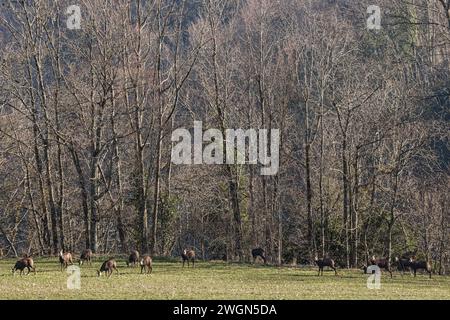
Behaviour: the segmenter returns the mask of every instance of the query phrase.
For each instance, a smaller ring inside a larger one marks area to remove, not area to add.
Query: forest
[[[249,262],[253,248],[263,248],[269,264],[313,264],[315,256],[333,258],[341,268],[361,268],[373,255],[391,260],[408,252],[431,262],[436,273],[447,274],[450,266],[449,224],[450,132],[450,0],[282,0],[0,0],[0,255],[13,257],[28,254],[38,256],[56,255],[60,250],[78,252],[88,248],[99,254],[120,254],[134,250],[160,257],[179,256],[184,248],[195,249],[198,259]],[[227,128],[279,131],[279,169],[275,175],[261,175],[262,163],[176,164],[172,162],[173,132],[181,127],[193,133],[195,121],[202,121],[204,131],[215,128],[224,134]],[[371,4],[381,8],[381,29],[367,28]],[[81,11],[80,28],[69,27],[74,13],[66,9],[75,4]]]

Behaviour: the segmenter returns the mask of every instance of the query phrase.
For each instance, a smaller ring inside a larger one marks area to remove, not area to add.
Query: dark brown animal
[[[59,254],[59,260],[61,268],[61,271],[66,268],[69,264],[73,264],[72,254],[69,252],[64,253],[62,249]]]
[[[117,268],[117,264],[113,257],[102,263],[101,268],[97,271],[97,275],[98,277],[104,272],[108,278],[112,275],[114,269],[119,275],[119,272]]]
[[[31,270],[36,274],[36,272],[33,259],[30,257],[24,257],[16,262],[15,266],[12,269],[13,275],[15,275],[16,270],[20,270],[20,274],[21,276],[24,272],[24,270],[26,267],[28,271],[27,275],[29,274]]]
[[[252,250],[253,263],[255,263],[257,258],[260,257],[264,262],[265,265],[266,263],[266,259],[264,255],[264,250],[261,248],[256,248]]]
[[[424,269],[429,275],[430,280],[431,278],[431,274],[432,272],[431,265],[429,262],[423,261],[416,261],[412,259],[414,258],[410,258],[410,266],[413,271],[414,275],[415,278],[417,270],[419,270]]]
[[[85,261],[91,265],[92,265],[91,261],[93,254],[91,249],[85,249],[80,256],[79,263],[80,267]]]
[[[195,259],[195,251],[191,250],[184,249],[182,254],[181,254],[183,261],[183,267],[184,267],[186,260],[189,268],[189,262],[192,261],[192,267],[194,267]]]
[[[152,270],[152,258],[149,256],[147,255],[142,258],[141,258],[140,262],[141,270],[141,274],[145,272],[147,274],[151,274]]]
[[[337,275],[337,271],[336,266],[334,260],[330,258],[318,259],[317,255],[316,257],[315,255],[315,262],[319,268],[318,276],[323,275],[323,271],[324,267],[329,267],[334,270],[335,274],[336,275]]]
[[[410,267],[411,267],[410,259],[401,258],[397,257],[395,257],[395,264],[397,265],[397,269],[401,272],[402,276],[404,272],[407,271],[411,271]]]
[[[127,262],[126,261],[127,266],[133,265],[131,266],[135,267],[139,262],[139,252],[135,250],[131,252]]]
[[[371,256],[373,257],[369,260],[369,265],[375,265],[379,267],[380,269],[384,269],[390,273],[391,278],[393,277],[389,261],[387,260],[389,259],[382,258],[378,258],[378,260],[375,256]],[[365,264],[363,267],[364,273],[367,273],[367,270],[368,268]]]

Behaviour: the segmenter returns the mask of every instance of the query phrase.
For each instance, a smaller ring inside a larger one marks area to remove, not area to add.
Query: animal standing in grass
[[[381,269],[384,269],[390,273],[390,277],[392,278],[393,277],[391,268],[389,260],[385,258],[376,258],[375,256],[371,256],[373,257],[369,260],[369,265],[373,265],[377,266]],[[365,275],[367,272],[368,268],[365,264],[363,267],[363,268]]]
[[[183,267],[184,267],[186,260],[189,268],[189,264],[190,260],[192,263],[192,267],[194,267],[195,259],[195,251],[191,250],[184,249],[182,254],[181,254],[183,261]]]
[[[91,266],[92,265],[91,261],[93,254],[91,249],[85,249],[80,256],[79,263],[80,267],[85,261]]]
[[[129,257],[126,263],[128,267],[130,265],[134,267],[139,263],[139,256],[140,256],[138,251],[136,250],[135,250],[131,252]]]
[[[257,258],[260,257],[264,262],[265,265],[266,263],[266,257],[264,255],[264,250],[261,248],[256,248],[252,250],[253,263],[255,263]]]
[[[100,268],[97,272],[97,276],[99,277],[103,273],[105,273],[108,278],[112,275],[114,269],[119,275],[119,272],[117,268],[117,264],[113,257],[102,263]]]
[[[403,275],[405,271],[409,271],[411,274],[411,264],[410,259],[395,257],[395,262],[399,271],[401,272],[401,275]]]
[[[149,256],[147,255],[142,258],[141,258],[140,262],[141,270],[141,274],[145,272],[147,274],[151,274],[152,272],[152,258]]]
[[[316,264],[319,268],[318,276],[323,275],[323,271],[324,267],[329,267],[334,270],[335,274],[336,275],[337,275],[337,271],[334,260],[330,258],[328,258],[318,259],[317,254],[315,257],[315,262]]]
[[[36,273],[36,272],[33,259],[30,257],[27,256],[17,261],[12,269],[13,275],[15,275],[16,270],[20,270],[20,274],[21,276],[24,272],[24,270],[26,267],[28,271],[27,275],[29,274],[31,270],[32,270],[35,275]]]
[[[59,260],[61,268],[61,272],[62,270],[67,268],[69,264],[73,264],[72,254],[69,252],[64,253],[62,249],[59,254]]]
[[[426,261],[417,261],[412,258],[410,258],[410,266],[413,271],[414,275],[415,278],[417,270],[424,269],[429,275],[430,280],[431,278],[432,269],[431,267],[431,263],[430,263]]]

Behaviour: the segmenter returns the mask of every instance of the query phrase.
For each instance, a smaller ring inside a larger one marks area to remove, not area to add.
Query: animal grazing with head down
[[[135,266],[139,263],[139,252],[137,250],[133,250],[130,254],[128,259],[126,263],[128,267],[130,265],[134,267]]]
[[[26,256],[21,259],[17,261],[12,269],[13,275],[15,275],[16,270],[20,270],[20,274],[21,276],[24,272],[24,270],[26,267],[28,271],[27,275],[29,274],[31,270],[36,274],[36,272],[33,259],[31,257],[27,256]]]
[[[119,275],[119,272],[117,268],[117,264],[113,257],[102,263],[100,268],[97,272],[97,276],[99,277],[103,273],[105,273],[108,278],[112,275],[114,269]]]

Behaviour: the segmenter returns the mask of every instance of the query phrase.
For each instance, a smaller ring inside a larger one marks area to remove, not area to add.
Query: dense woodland
[[[158,256],[176,256],[184,247],[196,249],[198,258],[249,261],[251,248],[262,247],[272,264],[311,263],[315,255],[333,257],[341,267],[360,267],[372,254],[392,259],[409,251],[432,261],[436,272],[444,273],[450,263],[449,223],[450,21],[450,0],[372,0],[368,1],[246,0],[1,0],[0,25],[0,252],[8,256],[56,254],[61,249],[78,253],[87,247],[100,254],[125,253],[135,249]],[[203,121],[204,128],[280,129],[281,134],[279,174],[268,177],[260,174],[260,165],[173,165],[171,133],[178,128],[192,129],[195,121]],[[82,12],[81,29],[68,30],[66,8],[78,2]],[[382,11],[381,30],[367,30],[368,5],[378,5]]]

